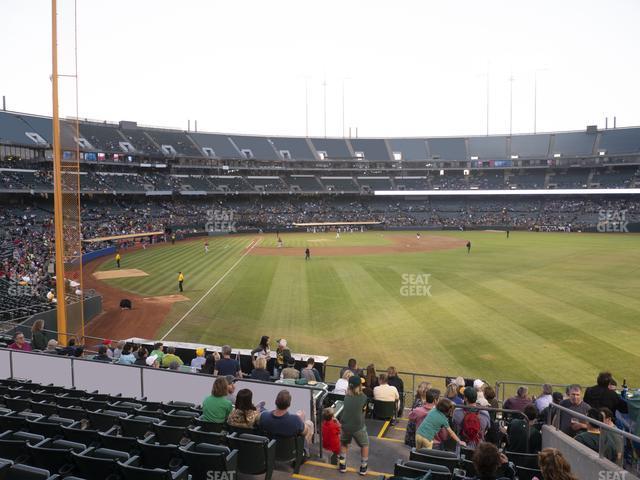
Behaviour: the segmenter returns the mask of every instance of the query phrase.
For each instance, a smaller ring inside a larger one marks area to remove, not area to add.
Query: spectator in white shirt
[[[542,395],[535,400],[535,405],[538,411],[538,412],[542,412],[546,408],[552,403],[552,397],[553,389],[551,385],[547,384],[543,384],[542,389]]]
[[[476,379],[473,384],[473,386],[477,394],[477,399],[476,404],[482,406],[488,407],[490,405],[489,401],[485,399],[484,392],[485,382],[480,379]]]
[[[341,378],[336,382],[335,387],[332,393],[339,394],[346,394],[347,389],[349,384],[349,379],[355,374],[350,370],[346,370],[343,374]]]
[[[400,399],[398,390],[393,386],[388,385],[388,375],[385,373],[381,373],[378,378],[379,385],[373,389],[374,400],[389,402],[394,402],[398,403]]]

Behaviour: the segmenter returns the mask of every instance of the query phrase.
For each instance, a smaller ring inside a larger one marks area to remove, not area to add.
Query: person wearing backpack
[[[490,426],[491,422],[489,414],[486,410],[456,408],[453,417],[453,421],[454,429],[462,440],[465,441],[470,448],[475,448],[478,444],[484,440],[486,433]],[[477,403],[477,391],[472,387],[466,387],[463,392],[464,400],[464,405],[470,407],[474,406],[479,407]]]

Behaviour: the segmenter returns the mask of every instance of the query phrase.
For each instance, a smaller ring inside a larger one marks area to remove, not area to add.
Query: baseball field
[[[146,337],[220,345],[228,343],[236,348],[254,348],[262,334],[288,339],[291,350],[330,356],[330,363],[341,364],[353,355],[362,366],[373,362],[379,369],[392,365],[403,371],[476,376],[487,379],[593,383],[598,371],[609,368],[621,384],[623,378],[633,385],[640,384],[640,253],[637,234],[582,234],[513,232],[508,240],[504,232],[422,232],[420,239],[412,232],[369,232],[363,233],[282,234],[283,246],[279,248],[275,234],[223,236],[209,239],[209,253],[205,253],[204,238],[123,253],[121,267],[138,273],[100,280],[112,293],[122,289],[140,302],[167,304],[163,314],[156,314],[145,327]],[[107,258],[96,269],[101,272],[116,270],[114,258]],[[177,279],[179,270],[185,275],[184,290],[180,295]],[[310,248],[311,260],[304,260],[304,249]],[[471,251],[467,254],[466,242],[471,241]],[[136,308],[130,312],[135,320]]]

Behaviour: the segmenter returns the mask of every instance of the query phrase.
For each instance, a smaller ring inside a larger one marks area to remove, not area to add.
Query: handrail
[[[612,427],[598,420],[590,418],[586,415],[574,411],[569,408],[551,402],[547,418],[547,423],[545,424],[555,427],[556,431],[560,429],[559,425],[561,416],[563,412],[569,415],[573,418],[577,418],[586,422],[597,426],[601,430],[603,429],[610,432],[613,435],[619,435],[628,440],[640,444],[640,437],[636,435],[614,427]],[[604,441],[602,436],[600,436],[598,453],[600,458],[604,458],[603,453],[603,446]],[[560,411],[560,415],[553,415],[554,410]]]

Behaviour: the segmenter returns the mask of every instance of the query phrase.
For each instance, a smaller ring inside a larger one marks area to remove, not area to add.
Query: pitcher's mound
[[[145,272],[138,269],[117,269],[115,270],[111,270],[95,272],[93,274],[94,277],[99,280],[134,277],[147,276],[149,275]]]
[[[177,294],[173,295],[160,296],[150,297],[145,297],[143,300],[147,302],[154,303],[171,303],[183,301],[188,301],[191,299],[181,294]]]

